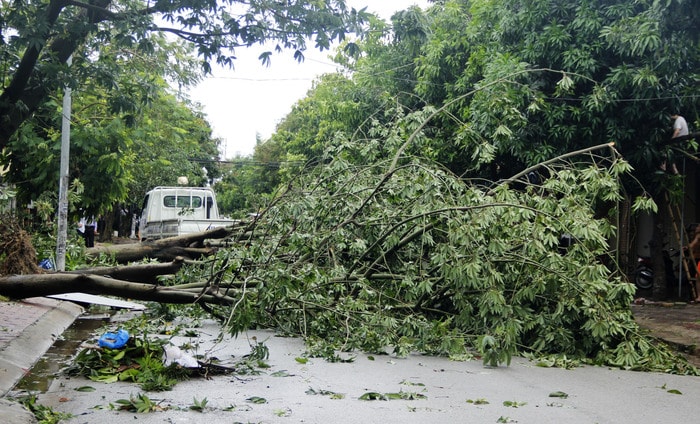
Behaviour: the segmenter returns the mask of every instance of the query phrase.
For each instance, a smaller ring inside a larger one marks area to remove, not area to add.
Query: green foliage
[[[664,142],[670,137],[668,113],[679,108],[689,115],[696,114],[698,105],[692,89],[700,56],[697,51],[697,28],[692,24],[698,13],[692,2],[636,2],[625,0],[601,3],[591,2],[499,0],[463,2],[448,0],[443,8],[434,10],[434,25],[419,57],[417,93],[435,104],[451,104],[449,109],[456,122],[444,117],[441,122],[446,141],[463,126],[469,128],[464,141],[469,150],[486,143],[494,157],[484,164],[498,163],[501,171],[507,173],[557,155],[609,140],[615,141],[617,147],[632,163],[645,183],[649,182],[649,170],[658,167]],[[473,98],[460,98],[476,87],[482,88]],[[490,169],[481,168],[482,175]]]
[[[4,209],[5,208],[9,205],[11,200],[16,197],[16,193],[15,191],[10,189],[6,186],[4,185],[0,185],[0,208]]]
[[[344,399],[345,395],[340,393],[332,392],[334,391],[326,390],[322,389],[316,390],[310,387],[305,393],[309,395],[314,395],[329,396],[331,400],[332,399]]]
[[[66,371],[70,375],[82,375],[92,380],[101,382],[132,381],[137,383],[144,391],[161,391],[170,390],[180,380],[187,378],[188,374],[176,365],[164,366],[162,360],[163,346],[168,340],[158,339],[149,339],[147,335],[141,338],[131,339],[125,348],[120,349],[98,348],[87,348],[80,351]]]
[[[201,401],[194,397],[193,400],[193,404],[188,409],[200,412],[204,412],[208,403],[208,401],[206,397],[201,400]]]
[[[528,403],[524,402],[510,401],[505,401],[504,400],[503,405],[507,407],[517,408],[523,406],[524,406]]]
[[[56,190],[50,191],[42,191],[34,201],[34,206],[40,224],[43,223],[47,228],[42,228],[45,230],[53,230],[54,224],[52,220],[56,214],[56,210],[58,206],[58,194]],[[69,213],[74,214],[77,212],[80,202],[84,192],[84,186],[81,181],[76,179],[71,182],[67,190],[68,209]]]
[[[26,407],[36,418],[38,420],[38,424],[57,424],[63,420],[67,420],[73,417],[71,414],[54,411],[49,407],[36,403],[36,396],[31,395],[19,399],[20,403]]]
[[[65,260],[65,270],[71,271],[87,267],[112,266],[116,266],[116,260],[112,257],[103,253],[96,257],[91,258],[86,255],[85,240],[69,227],[68,236],[66,241]],[[40,231],[36,231],[32,233],[32,244],[36,250],[38,260],[49,259],[55,264],[56,243],[56,237],[52,230],[55,228],[52,224],[49,228],[52,232],[48,234]]]
[[[233,281],[225,286],[241,299],[234,308],[222,313],[232,334],[255,325],[273,326],[282,332],[306,337],[310,355],[340,359],[338,352],[358,349],[377,354],[391,350],[399,356],[414,351],[464,358],[474,351],[489,365],[507,364],[514,355],[530,353],[537,358],[560,354],[572,359],[633,369],[693,373],[698,372],[684,362],[678,361],[668,349],[648,339],[634,321],[629,307],[635,288],[620,277],[608,241],[617,229],[604,216],[616,216],[615,204],[621,200],[621,172],[628,168],[610,144],[548,162],[536,170],[542,181],[536,186],[523,177],[487,186],[455,176],[441,167],[412,155],[387,161],[374,157],[376,149],[364,142],[348,142],[331,152],[326,165],[311,168],[288,185],[255,222],[254,237],[243,240],[246,248],[233,248],[218,257],[211,269],[225,270]],[[386,150],[403,151],[402,135],[384,138]],[[560,245],[561,236],[568,235],[575,241],[569,248]],[[370,157],[363,166],[354,165],[358,157]]]
[[[694,92],[700,60],[697,47],[697,9],[690,1],[638,2],[623,0],[602,3],[558,1],[540,2],[517,0],[452,1],[438,3],[423,13],[414,7],[393,16],[393,34],[382,22],[372,21],[367,35],[357,44],[364,54],[357,56],[338,54],[335,60],[353,70],[351,79],[332,74],[319,79],[305,99],[296,104],[271,138],[286,152],[301,153],[307,159],[317,158],[326,146],[336,146],[346,139],[373,139],[373,130],[394,120],[398,108],[404,116],[421,109],[427,104],[445,110],[424,128],[428,138],[420,154],[440,162],[457,174],[497,180],[546,159],[611,140],[636,170],[636,178],[646,186],[654,182],[652,176],[662,159],[672,153],[666,144],[670,135],[669,111],[682,110],[691,121],[697,119],[698,102]],[[694,146],[683,146],[681,150],[695,152]]]
[[[66,241],[65,262],[65,270],[74,270],[86,265],[85,245],[84,240],[74,232],[70,232]],[[40,261],[44,259],[51,259],[55,264],[56,242],[56,238],[54,234],[46,234],[36,232],[32,234],[32,244],[37,252],[37,259]]]
[[[367,392],[360,396],[359,400],[371,401],[376,400],[414,400],[425,399],[428,397],[420,393],[408,392],[402,392],[391,393]]]
[[[132,395],[127,399],[120,399],[114,402],[120,407],[117,409],[120,409],[132,412],[143,413],[148,413],[157,411],[162,409],[159,405],[159,403],[151,399],[147,395],[140,393],[136,395]]]
[[[73,129],[71,133],[70,177],[72,182],[69,192],[69,212],[72,218],[78,216],[78,207],[83,207],[83,213],[96,215],[111,210],[115,203],[140,204],[145,192],[156,185],[173,185],[178,176],[187,176],[193,185],[201,185],[220,174],[215,162],[218,158],[218,140],[211,138],[211,129],[195,107],[182,102],[166,92],[165,84],[161,83],[147,106],[132,114],[133,125],[127,125],[124,119],[109,112],[106,96],[101,96],[102,92],[80,93],[74,96]],[[55,130],[55,120],[50,119],[61,111],[49,110],[46,125],[40,126],[34,123],[27,123],[17,137],[10,143],[11,153],[6,157],[7,163],[12,163],[9,179],[17,184],[21,201],[34,200],[39,215],[45,220],[53,218],[57,203],[56,184],[58,180],[61,133]],[[45,134],[50,134],[51,142],[47,142]],[[207,168],[206,174],[201,170]]]
[[[230,161],[230,165],[222,171],[222,178],[214,184],[220,210],[223,214],[239,218],[247,218],[250,213],[255,213],[266,203],[281,181],[281,176],[291,174],[298,171],[303,162],[303,157],[285,154],[281,151],[279,143],[271,140],[264,143],[259,142],[252,157],[237,157]]]
[[[210,73],[213,64],[233,67],[236,48],[257,44],[273,46],[275,51],[292,50],[295,58],[300,61],[310,39],[319,50],[328,49],[333,42],[344,40],[348,33],[362,33],[362,25],[370,16],[363,10],[348,9],[343,0],[302,1],[288,4],[264,0],[244,1],[240,0],[155,2],[145,9],[141,3],[125,0],[108,0],[99,4],[89,5],[60,2],[38,2],[2,3],[0,7],[0,21],[3,27],[0,54],[4,62],[2,87],[11,87],[0,95],[0,119],[4,124],[0,137],[0,150],[5,147],[11,136],[53,92],[67,84],[74,87],[81,81],[88,80],[109,90],[109,108],[116,113],[132,113],[149,100],[154,80],[161,75],[183,86],[196,82],[198,77],[191,72],[191,66],[198,62],[203,73]],[[165,34],[173,35],[188,46],[184,49],[172,50]],[[154,61],[147,72],[132,72],[131,64]],[[269,65],[272,52],[265,52],[259,58]],[[73,60],[73,71],[68,71],[65,64],[70,56]],[[127,74],[129,78],[117,77]]]
[[[191,183],[197,185],[212,181],[221,175],[217,165],[219,140],[213,139],[200,107],[169,94],[168,82],[180,89],[195,84],[212,69],[212,63],[233,67],[236,47],[273,43],[276,50],[291,49],[298,60],[302,60],[307,41],[313,39],[317,48],[325,49],[351,32],[361,33],[367,13],[348,8],[339,0],[307,1],[286,5],[264,1],[170,2],[151,4],[146,12],[138,2],[109,0],[98,5],[68,5],[62,2],[3,3],[0,7],[0,55],[3,59],[0,105],[2,164],[11,164],[8,180],[17,184],[18,198],[22,205],[36,199],[36,193],[53,192],[58,176],[64,86],[72,87],[70,180],[80,179],[86,187],[81,205],[87,213],[95,215],[110,212],[116,204],[139,205],[145,191],[157,185],[172,185],[178,176],[187,175]],[[231,7],[249,11],[240,15],[231,13]],[[265,53],[261,59],[269,63],[272,54]],[[101,7],[110,12],[99,13]],[[178,37],[175,41],[165,33]],[[70,55],[72,64],[65,64]]]

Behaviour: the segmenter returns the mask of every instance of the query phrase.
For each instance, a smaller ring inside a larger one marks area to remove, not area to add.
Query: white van
[[[147,193],[144,199],[139,225],[139,234],[142,241],[171,237],[201,232],[216,228],[235,224],[234,220],[220,218],[215,193],[211,188],[199,187],[156,187]]]

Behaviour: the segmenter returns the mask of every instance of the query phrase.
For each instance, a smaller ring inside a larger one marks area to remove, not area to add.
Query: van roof
[[[194,191],[208,191],[213,192],[212,188],[210,187],[198,187],[178,186],[157,186],[150,190],[149,191],[149,192],[158,191],[171,190]]]

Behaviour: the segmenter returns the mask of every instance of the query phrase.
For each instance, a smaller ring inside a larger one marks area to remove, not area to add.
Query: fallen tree
[[[244,248],[223,249],[213,258],[218,264],[191,274],[195,281],[215,280],[220,286],[236,287],[236,308],[215,308],[233,334],[254,325],[274,327],[285,334],[299,334],[307,340],[311,354],[332,355],[340,349],[383,353],[389,347],[399,356],[415,351],[461,358],[477,355],[490,365],[508,363],[513,354],[534,355],[544,363],[564,365],[580,361],[632,369],[698,373],[664,346],[649,339],[634,321],[630,307],[635,289],[616,265],[616,248],[608,243],[615,235],[617,204],[623,201],[620,179],[630,168],[609,143],[573,153],[527,170],[538,174],[539,183],[533,183],[523,174],[499,184],[481,185],[461,179],[438,166],[418,158],[401,156],[404,146],[373,146],[367,141],[347,144],[321,167],[314,168],[288,184],[256,221],[254,235]],[[385,149],[399,152],[392,159],[356,161],[362,154]],[[641,197],[632,208],[654,207],[650,201]]]
[[[524,176],[486,187],[458,178],[436,165],[411,157],[356,166],[342,158],[373,150],[359,145],[345,146],[350,150],[303,174],[286,186],[245,232],[245,242],[221,247],[205,260],[183,265],[165,287],[116,281],[94,275],[37,276],[28,282],[19,276],[0,278],[0,293],[10,295],[54,293],[61,290],[118,295],[133,299],[198,303],[224,322],[225,329],[234,334],[254,326],[274,327],[284,334],[298,334],[308,341],[310,354],[331,355],[340,349],[385,352],[388,346],[399,356],[415,351],[461,358],[477,355],[491,365],[509,362],[512,355],[535,355],[544,363],[566,365],[578,360],[632,369],[698,373],[665,347],[648,338],[634,321],[630,309],[634,288],[615,267],[615,249],[608,242],[615,234],[616,203],[621,201],[620,176],[630,169],[610,143],[545,163],[539,171],[541,183],[533,184]],[[574,243],[561,245],[563,235]]]
[[[203,232],[139,243],[134,243],[107,245],[98,246],[87,249],[88,258],[95,258],[101,255],[105,255],[112,258],[119,263],[127,263],[141,260],[145,258],[157,259],[163,261],[169,261],[179,257],[184,257],[190,259],[196,259],[214,254],[217,248],[207,244],[207,240],[228,238],[235,232],[243,228],[247,224],[243,223],[236,227],[221,227]]]
[[[187,261],[182,257],[177,257],[169,263],[158,263],[136,264],[125,266],[81,268],[81,269],[65,272],[69,274],[91,275],[104,276],[119,280],[154,284],[158,283],[159,279],[164,276],[177,274],[184,264],[192,261]],[[43,274],[47,276],[52,274]]]
[[[140,263],[116,266],[91,267],[58,273],[42,270],[36,265],[37,259],[27,233],[21,230],[18,223],[13,217],[3,216],[0,222],[0,231],[4,241],[0,247],[0,256],[6,259],[0,262],[5,269],[0,275],[0,295],[15,299],[78,292],[124,297],[128,299],[178,304],[199,303],[211,303],[221,305],[232,305],[234,299],[211,288],[208,283],[190,283],[185,287],[169,287],[161,284],[166,277],[172,279],[186,264],[197,265],[191,258],[201,258],[215,254],[217,248],[206,246],[207,240],[225,238],[233,233],[234,227],[218,229],[145,243],[135,243],[116,245],[108,245],[86,249],[87,257],[94,259],[101,255],[106,255],[122,263],[149,258],[164,260],[173,259],[168,263]]]
[[[92,294],[109,295],[137,300],[179,304],[189,304],[206,303],[222,305],[231,305],[235,304],[235,299],[218,293],[214,291],[188,290],[181,290],[175,287],[167,287],[155,284],[134,283],[96,275],[82,274],[54,273],[50,274],[16,275],[0,278],[0,290],[2,294],[11,298],[39,297],[65,293],[78,292]]]

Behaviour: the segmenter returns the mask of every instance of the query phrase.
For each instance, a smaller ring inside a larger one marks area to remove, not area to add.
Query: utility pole
[[[67,238],[68,204],[69,168],[70,138],[70,125],[72,102],[72,94],[70,86],[66,85],[63,98],[62,117],[61,151],[60,160],[59,187],[58,216],[58,228],[56,254],[56,271],[65,271],[65,262]],[[70,67],[72,62],[72,57],[69,57],[65,63]]]

